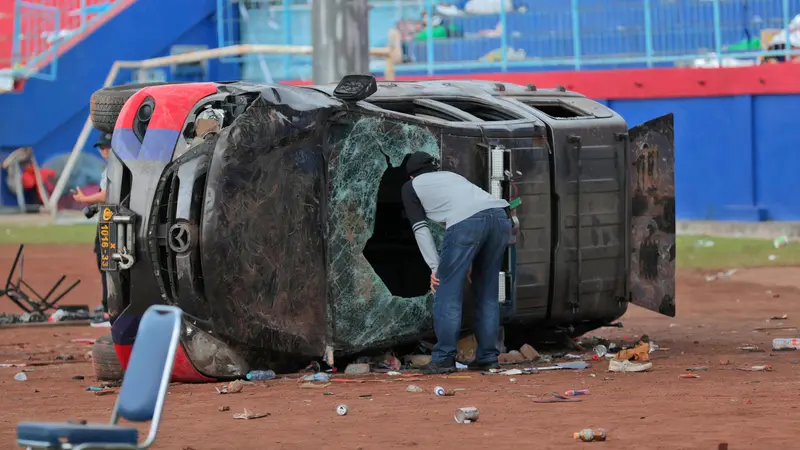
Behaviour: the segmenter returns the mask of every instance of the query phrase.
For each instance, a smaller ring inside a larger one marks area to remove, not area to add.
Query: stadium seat
[[[153,304],[144,314],[137,335],[130,361],[123,380],[119,396],[112,413],[110,424],[43,423],[27,422],[19,423],[17,427],[17,441],[20,446],[30,449],[68,449],[72,450],[95,449],[145,449],[152,445],[156,438],[174,361],[181,333],[182,311],[177,307]],[[144,442],[138,444],[138,432],[137,428],[118,426],[119,418],[132,422],[150,422],[150,429]]]

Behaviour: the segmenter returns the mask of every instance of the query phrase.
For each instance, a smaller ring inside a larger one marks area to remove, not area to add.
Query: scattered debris
[[[694,372],[701,371],[707,371],[708,369],[708,367],[704,366],[701,366],[697,367],[692,367],[686,368],[686,371]]]
[[[538,359],[540,355],[533,347],[528,344],[524,344],[519,350],[519,351],[527,361],[534,361]]]
[[[299,385],[300,388],[324,388],[330,386],[331,383],[318,384],[316,383],[307,382]]]
[[[407,387],[407,391],[409,392],[416,393],[420,393],[425,391],[420,387],[415,385],[410,385]]]
[[[77,339],[73,339],[69,342],[74,343],[90,345],[91,345],[95,343],[96,339],[90,338],[75,338]]]
[[[359,395],[359,398],[363,400],[372,400],[373,397],[372,394],[362,394],[364,395]]]
[[[761,349],[758,346],[754,345],[746,345],[744,346],[738,347],[738,350],[746,352],[755,353],[761,353],[765,351]]]
[[[72,380],[84,380],[85,378],[84,376],[80,375],[76,375],[72,377]]]
[[[632,348],[624,350],[619,351],[613,358],[620,361],[627,361],[631,360],[638,361],[649,361],[650,346],[650,342],[640,342]]]
[[[768,256],[768,260],[771,261],[775,261],[779,259],[779,256],[774,254],[771,254]]]
[[[722,279],[728,279],[732,277],[738,270],[739,269],[730,269],[730,270],[723,272],[719,272],[716,274],[710,275],[706,275],[705,278],[707,282],[709,282]]]
[[[359,375],[366,374],[370,372],[370,364],[349,364],[345,370],[345,374],[350,375]]]
[[[573,354],[569,353],[565,355],[564,354],[564,358],[572,360],[579,360],[583,359],[583,356],[581,355]]]
[[[688,379],[693,379],[700,378],[700,376],[696,374],[690,373],[684,373],[686,374],[682,374],[678,377]]]
[[[748,368],[738,368],[738,370],[756,372],[772,371],[772,366],[770,365],[760,365],[758,366],[752,366]]]
[[[773,316],[768,319],[769,320],[784,320],[788,319],[788,315],[786,314],[784,314],[780,316]]]
[[[246,373],[246,379],[250,381],[264,381],[271,380],[276,378],[276,373],[271,370],[254,370]]]
[[[336,413],[340,416],[345,416],[348,412],[348,406],[343,404],[336,406]]]
[[[261,418],[268,417],[271,413],[258,413],[253,411],[249,411],[249,410],[245,408],[243,413],[237,413],[233,414],[233,419],[239,419],[248,420]]]
[[[477,341],[475,336],[472,334],[461,339],[457,343],[457,349],[456,360],[463,363],[468,363],[474,361],[476,357],[477,347]]]
[[[14,379],[17,381],[27,381],[28,378],[26,374],[22,372],[20,372],[14,375]]]
[[[511,383],[516,383],[517,381],[517,379],[515,378],[510,378],[509,381]]]
[[[114,389],[102,389],[104,390],[96,391],[95,390],[94,395],[98,396],[102,396],[114,394],[116,393],[116,390]]]
[[[787,236],[781,236],[779,237],[774,239],[773,244],[776,249],[787,246],[789,244],[789,240]]]
[[[220,406],[217,411],[224,412],[230,411],[230,407],[228,406]]]
[[[415,368],[423,367],[431,362],[432,356],[430,355],[409,355],[404,358],[407,364]]]
[[[773,327],[764,327],[754,328],[753,331],[760,332],[777,331],[781,331],[796,330],[799,328],[796,326],[777,326]]]
[[[767,295],[769,295],[773,297],[774,298],[779,298],[780,296],[780,294],[772,291],[773,290],[768,290],[766,291],[765,291]],[[775,255],[770,255],[773,256]]]
[[[608,352],[608,348],[604,345],[600,344],[601,345],[596,345],[593,349],[594,354],[599,358],[605,357]]]
[[[526,358],[519,352],[510,352],[508,353],[503,353],[498,355],[498,362],[501,364],[513,364],[525,362]]]
[[[589,389],[584,389],[580,390],[570,390],[566,391],[564,395],[568,397],[572,396],[589,395]]]
[[[580,402],[582,399],[572,398],[568,398],[554,392],[549,393],[551,394],[544,394],[540,399],[534,400],[534,403],[551,403],[572,402]]]
[[[465,408],[460,408],[455,411],[454,418],[456,422],[461,424],[466,423],[471,423],[479,420],[479,410],[474,407],[467,407]]]
[[[455,394],[455,390],[451,389],[450,390],[446,390],[442,387],[441,386],[437,386],[436,388],[435,386],[434,392],[436,396],[454,396]]]
[[[773,340],[772,346],[773,350],[797,350],[800,346],[800,338],[777,338]]]
[[[608,372],[644,372],[649,370],[653,367],[651,362],[643,363],[635,363],[631,361],[626,360],[622,361],[616,359],[609,360]]]
[[[303,379],[304,381],[317,382],[326,382],[330,381],[331,377],[331,375],[327,373],[323,372],[319,372],[312,375],[305,376]]]
[[[695,242],[695,247],[706,247],[704,248],[712,247],[715,245],[714,241],[709,239],[702,239]]]
[[[232,394],[233,393],[238,393],[242,391],[244,387],[245,383],[243,381],[239,380],[234,380],[229,383],[227,387],[227,392]]]
[[[603,429],[591,430],[593,429],[585,429],[573,434],[573,438],[584,442],[603,441],[607,440],[607,432]]]
[[[56,360],[63,361],[72,361],[75,359],[73,355],[69,355],[61,354],[63,355],[58,355],[56,358]]]
[[[103,389],[102,387],[90,386],[89,386],[84,390],[89,391],[102,391]]]
[[[523,373],[523,371],[519,369],[511,369],[500,372],[500,374],[510,376],[522,375]]]
[[[402,376],[402,373],[397,371],[389,371],[391,372],[387,372],[387,376],[393,377],[397,377]]]

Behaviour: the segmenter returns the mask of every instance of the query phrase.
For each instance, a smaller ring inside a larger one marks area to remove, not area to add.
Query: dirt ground
[[[595,333],[619,341],[647,334],[663,349],[652,353],[654,368],[650,373],[610,374],[604,362],[592,362],[589,370],[550,372],[518,377],[515,384],[506,377],[465,373],[458,378],[420,377],[391,382],[386,375],[366,376],[354,384],[334,383],[323,389],[299,388],[295,380],[278,380],[246,386],[241,394],[217,395],[213,385],[174,385],[170,390],[156,449],[291,449],[330,448],[367,449],[408,448],[581,448],[586,445],[610,449],[717,449],[720,443],[728,443],[730,449],[794,448],[800,434],[796,427],[800,353],[769,351],[772,338],[800,336],[797,330],[755,332],[754,328],[797,325],[800,320],[800,268],[743,269],[730,278],[707,282],[703,272],[680,272],[677,302],[678,318],[665,318],[633,306],[625,317],[623,329],[604,329]],[[45,361],[53,364],[34,367],[23,383],[12,378],[20,369],[0,368],[0,448],[14,448],[15,424],[22,420],[50,421],[73,419],[107,421],[116,396],[96,396],[84,389],[93,383],[91,365],[83,358],[90,347],[70,340],[97,337],[109,331],[87,327],[61,327],[57,328],[0,329],[0,363]],[[35,287],[54,282],[61,272],[84,280],[65,303],[97,305],[98,278],[90,246],[56,248],[46,253],[34,246],[26,251],[26,280]],[[591,393],[578,404],[536,404],[533,399],[545,393],[589,388]],[[572,433],[587,427],[607,428],[610,438],[604,443],[573,442]],[[456,424],[452,417],[456,407],[478,406],[481,420],[471,424]],[[232,419],[232,414],[245,408],[270,413],[269,417],[248,421]],[[0,275],[6,272],[15,249],[0,246]],[[452,397],[436,397],[431,392],[437,384],[449,388],[466,388]],[[708,366],[698,379],[680,379],[687,367]],[[772,372],[748,372],[735,369],[770,364]],[[62,354],[73,354],[77,362],[57,364],[54,358]],[[767,350],[761,353],[743,352],[737,347],[755,344]],[[338,404],[347,404],[350,412],[342,418],[333,411]],[[407,393],[408,384],[420,385],[425,393]],[[7,299],[1,299],[0,311],[14,311]],[[786,313],[789,319],[767,321]],[[230,412],[218,412],[220,406],[230,406]],[[84,375],[86,380],[72,380],[74,375]]]

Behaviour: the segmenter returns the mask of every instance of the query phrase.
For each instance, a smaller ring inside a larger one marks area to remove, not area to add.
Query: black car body
[[[511,201],[520,232],[507,252],[498,293],[507,339],[521,339],[542,330],[560,330],[574,336],[617,320],[631,303],[674,316],[675,237],[673,116],[661,117],[629,130],[623,118],[605,106],[574,92],[498,83],[465,81],[378,82],[370,77],[354,77],[336,85],[300,87],[244,83],[192,83],[145,87],[128,93],[116,123],[109,167],[108,209],[99,226],[109,231],[110,310],[114,320],[112,332],[123,362],[142,312],[153,303],[177,304],[188,316],[177,379],[198,380],[237,376],[249,368],[344,355],[420,340],[432,333],[432,297],[428,290],[428,269],[420,255],[400,202],[400,188],[406,177],[403,162],[408,154],[421,150],[441,158],[442,169],[457,172],[493,194]],[[463,328],[470,329],[473,301],[467,293]],[[100,90],[95,96],[120,95]]]

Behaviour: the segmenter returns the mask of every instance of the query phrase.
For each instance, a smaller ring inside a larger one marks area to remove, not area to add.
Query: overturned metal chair
[[[133,350],[109,424],[42,423],[28,422],[19,423],[17,427],[17,441],[19,446],[30,449],[61,449],[68,450],[111,449],[145,449],[152,445],[156,438],[170,381],[173,364],[181,333],[182,311],[175,306],[152,305],[145,313],[140,324]],[[117,425],[120,419],[138,423],[151,422],[150,429],[144,442],[140,443],[137,428]]]
[[[0,287],[0,297],[7,296],[16,305],[26,313],[46,316],[49,310],[57,308],[57,303],[76,287],[82,280],[77,280],[60,293],[56,294],[56,291],[66,278],[63,274],[44,296],[40,295],[31,285],[24,281],[23,277],[24,265],[24,257],[23,253],[24,245],[20,244],[7,278],[4,287]],[[34,295],[32,296],[26,293],[26,289]],[[13,278],[16,274],[16,280]]]

